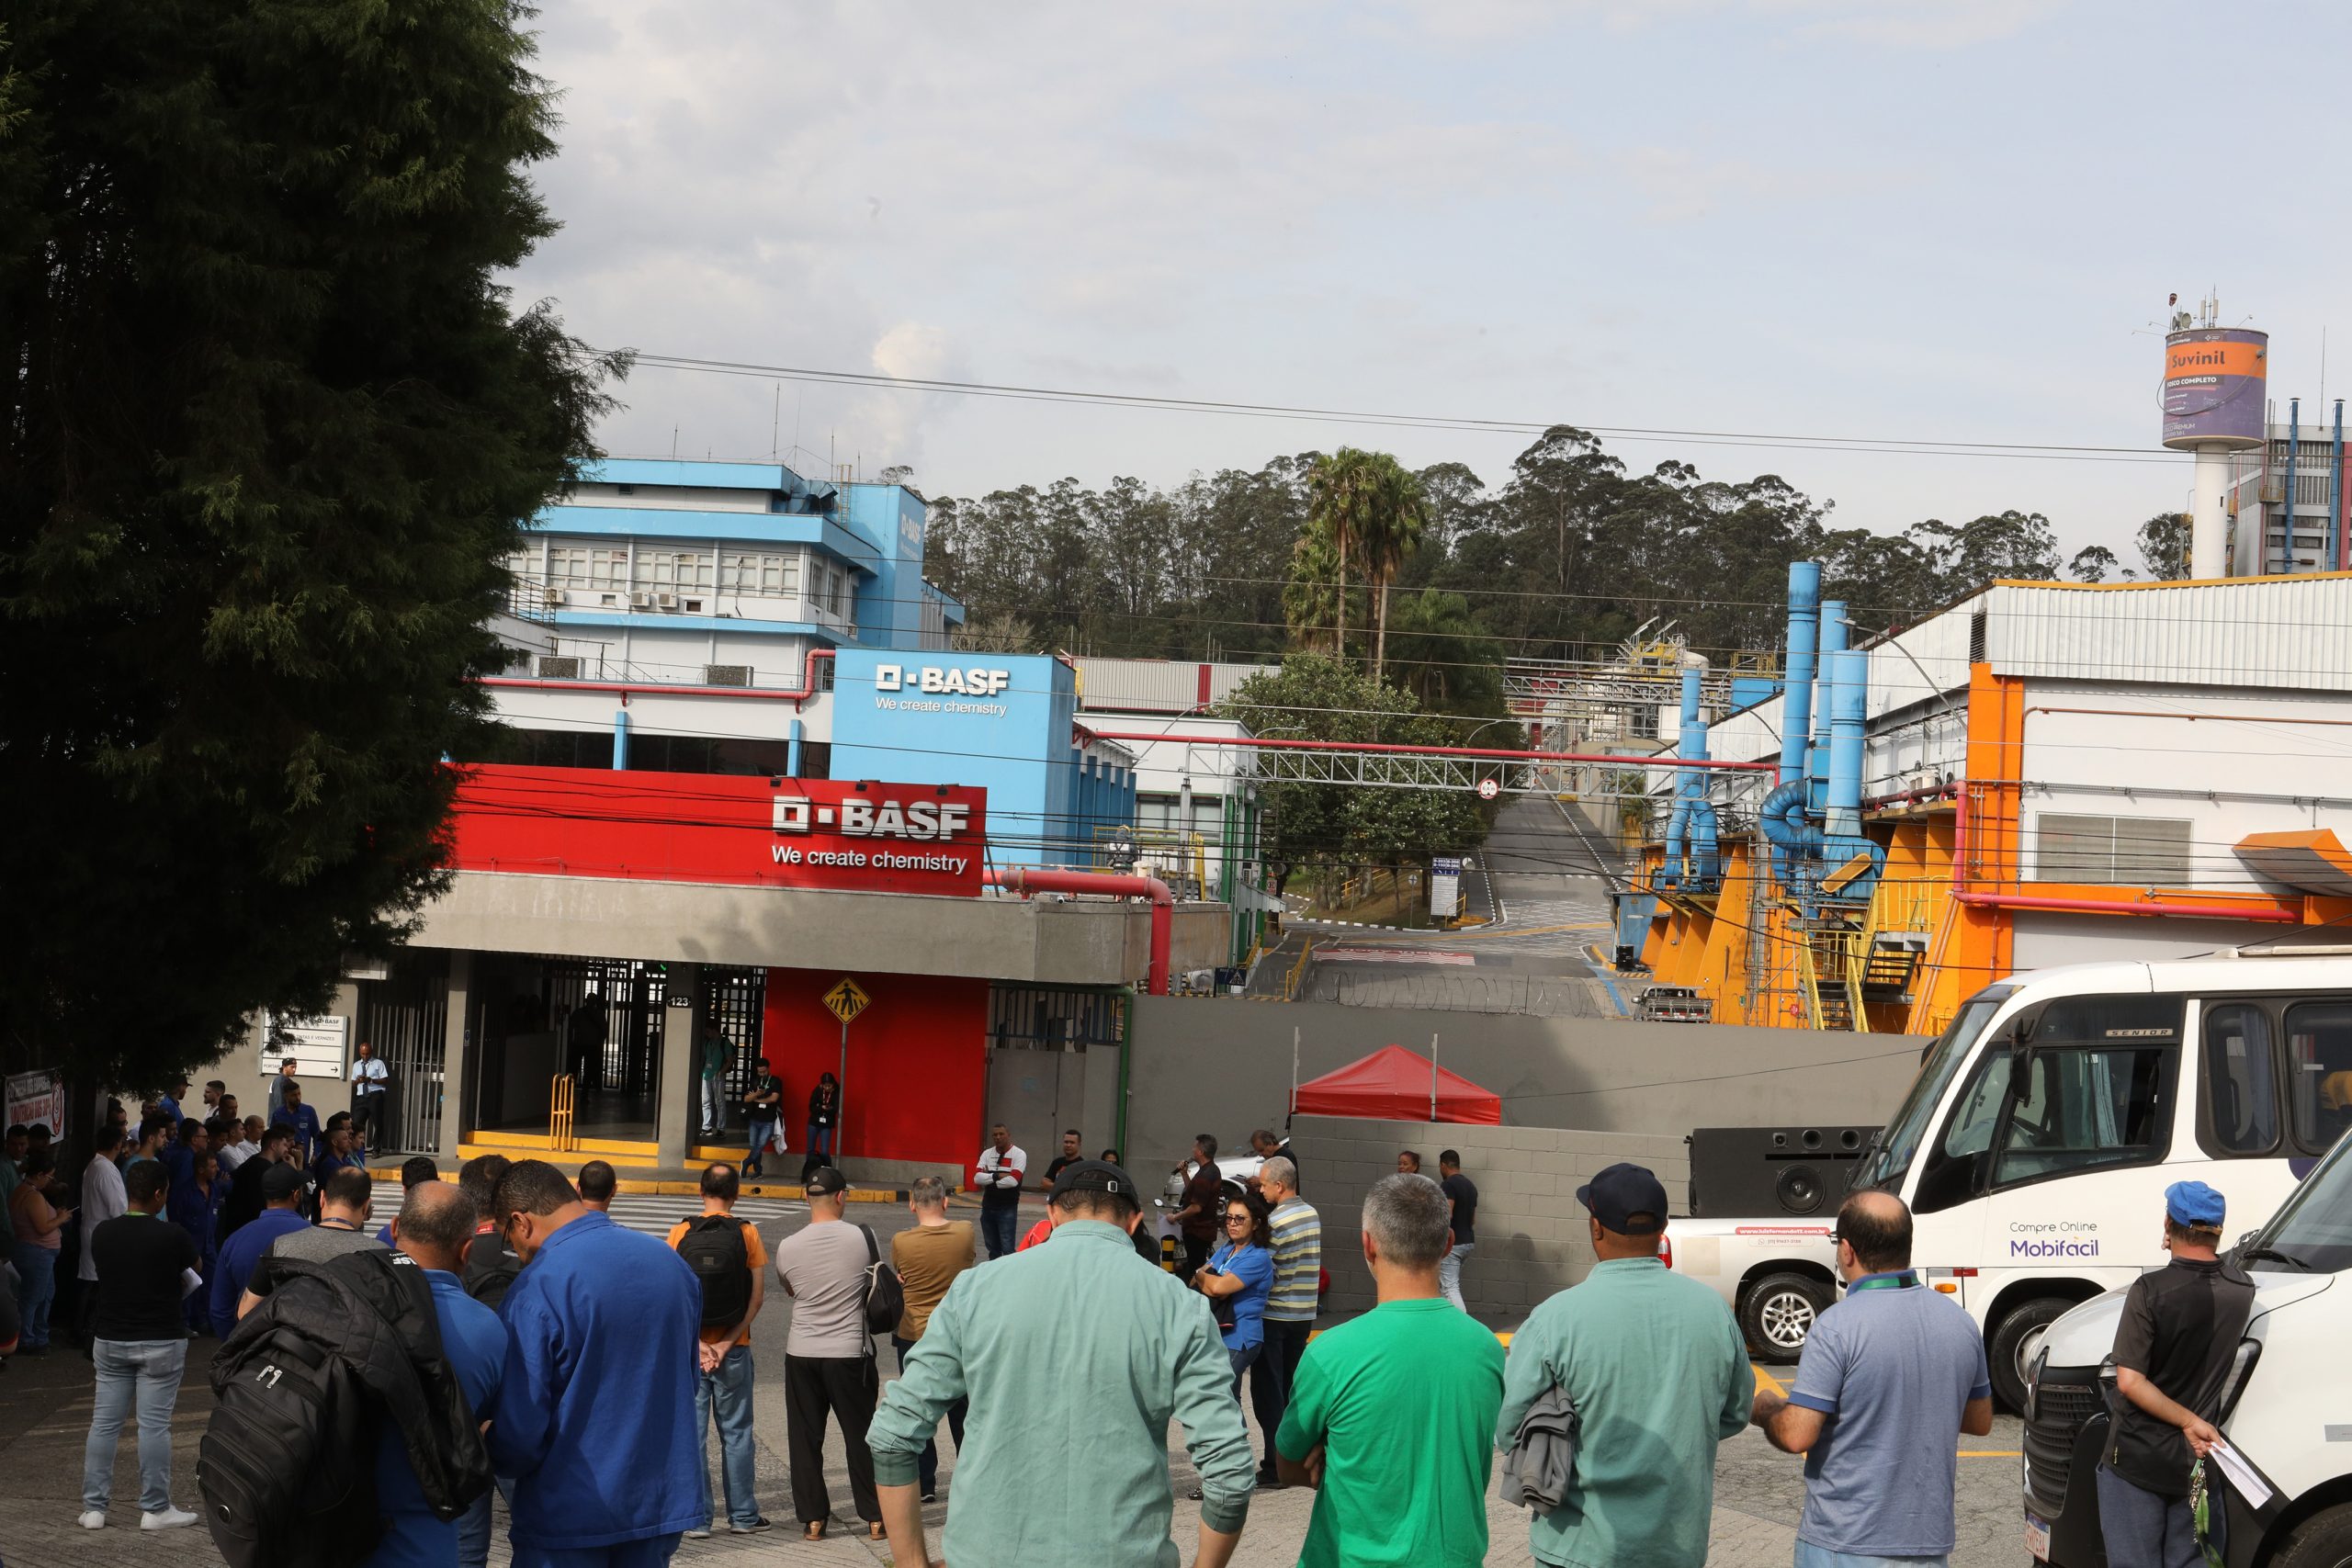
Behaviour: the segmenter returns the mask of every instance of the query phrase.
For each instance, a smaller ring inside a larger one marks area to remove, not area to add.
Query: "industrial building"
[[[1694,671],[1680,711],[1678,771],[1661,839],[1647,848],[1636,886],[1619,898],[1619,960],[1666,985],[1691,987],[1713,1021],[1935,1033],[1977,988],[2014,970],[2117,956],[2188,955],[2352,921],[2352,791],[2345,783],[2352,736],[2352,575],[2119,585],[1998,582],[1902,633],[1849,649],[1844,605],[1820,600],[1818,568],[1802,561],[1792,568],[1785,691],[1733,712],[1707,708]]]
[[[542,512],[495,629],[511,652],[507,671],[486,681],[502,728],[485,755],[468,759],[452,825],[452,883],[390,964],[354,967],[331,1010],[313,1020],[258,1020],[245,1054],[222,1073],[261,1077],[289,1057],[322,1112],[344,1106],[350,1053],[364,1039],[392,1071],[387,1151],[594,1154],[642,1173],[742,1151],[695,1140],[700,1047],[713,1032],[729,1043],[728,1097],[739,1099],[763,1055],[786,1081],[786,1134],[799,1145],[798,1107],[824,1071],[843,1081],[842,1163],[872,1179],[956,1173],[995,1111],[1122,1134],[1128,998],[1248,956],[1265,921],[1252,778],[1189,756],[1182,739],[1246,733],[1197,711],[1247,674],[1216,668],[952,650],[963,607],[921,578],[927,508],[904,485],[810,480],[782,465],[611,459]],[[846,1025],[830,1000],[846,981],[865,1000]]]

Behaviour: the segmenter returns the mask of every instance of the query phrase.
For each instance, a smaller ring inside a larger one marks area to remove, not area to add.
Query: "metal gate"
[[[360,982],[359,1039],[367,1041],[388,1069],[387,1125],[379,1132],[376,1152],[434,1153],[439,1148],[445,1092],[447,978],[439,963],[403,956],[393,963],[387,980]]]
[[[740,1122],[742,1098],[751,1089],[763,1043],[765,968],[736,968],[706,964],[702,969],[703,1019],[725,1036],[732,1048],[725,1080],[728,1103]]]
[[[650,1103],[656,1094],[667,979],[666,966],[651,961],[550,958],[540,961],[540,999],[547,1020],[563,1035],[562,1064],[575,1077],[582,1095],[613,1095]]]
[[[1028,1045],[1057,1048],[1114,1046],[1120,1043],[1123,1016],[1123,995],[1117,991],[992,985],[989,993],[989,1041],[992,1046]]]

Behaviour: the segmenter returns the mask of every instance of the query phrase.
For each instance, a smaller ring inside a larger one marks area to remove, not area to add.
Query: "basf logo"
[[[882,692],[914,690],[928,694],[994,695],[1009,688],[1012,678],[1011,671],[975,666],[967,669],[927,666],[913,670],[896,664],[880,664],[876,670],[876,689]]]

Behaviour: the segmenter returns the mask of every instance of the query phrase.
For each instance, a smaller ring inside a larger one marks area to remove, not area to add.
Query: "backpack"
[[[884,1334],[893,1332],[906,1307],[903,1283],[894,1268],[881,1258],[876,1239],[869,1228],[862,1224],[858,1227],[865,1238],[870,1260],[865,1271],[864,1306],[865,1322],[869,1334]]]
[[[469,1297],[497,1312],[521,1269],[520,1258],[510,1249],[503,1238],[493,1231],[476,1235],[467,1243],[461,1277],[462,1287]]]
[[[703,1304],[701,1325],[706,1329],[724,1328],[740,1324],[749,1312],[752,1288],[749,1254],[741,1232],[743,1222],[728,1215],[706,1215],[689,1223],[676,1247],[701,1284]]]
[[[260,1267],[269,1291],[223,1342],[209,1369],[217,1403],[199,1445],[197,1472],[207,1526],[229,1568],[330,1568],[368,1556],[383,1533],[374,1478],[379,1440],[402,1442],[427,1502],[443,1519],[453,1519],[491,1484],[489,1461],[475,1420],[442,1352],[437,1319],[424,1270],[404,1256],[372,1251],[345,1255],[323,1263],[271,1256]]]

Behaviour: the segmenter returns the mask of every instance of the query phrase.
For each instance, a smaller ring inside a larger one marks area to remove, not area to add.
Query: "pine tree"
[[[495,279],[555,228],[524,170],[553,152],[551,104],[508,0],[26,0],[0,46],[0,332],[8,339],[10,406],[0,439],[0,807],[11,828],[11,895],[0,924],[0,1042],[14,1063],[57,1064],[129,1089],[209,1056],[253,1009],[307,1010],[328,999],[346,953],[383,952],[442,882],[448,754],[464,754],[487,721],[476,677],[502,662],[484,621],[503,601],[523,525],[590,455],[602,378],[625,367],[584,351],[543,306],[517,310]]]

